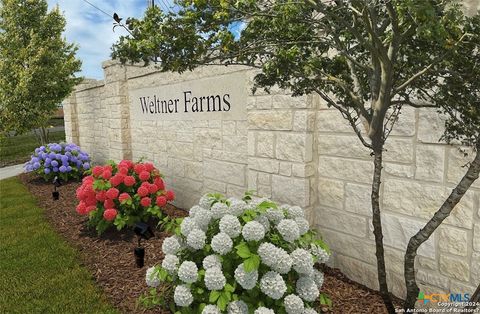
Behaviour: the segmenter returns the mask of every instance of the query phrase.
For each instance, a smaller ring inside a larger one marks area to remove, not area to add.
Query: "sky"
[[[63,13],[67,21],[65,36],[69,42],[76,43],[79,48],[77,53],[77,57],[82,60],[82,72],[78,74],[87,78],[103,79],[103,71],[101,65],[103,61],[110,59],[111,47],[114,42],[116,42],[120,35],[125,35],[127,32],[118,26],[113,33],[113,19],[105,14],[94,8],[82,0],[48,0],[50,10],[57,4]],[[111,16],[115,12],[125,20],[128,17],[142,17],[147,7],[148,0],[86,0],[106,12]]]

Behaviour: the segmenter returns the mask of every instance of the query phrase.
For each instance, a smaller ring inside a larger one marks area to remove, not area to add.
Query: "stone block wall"
[[[373,164],[369,151],[362,146],[347,123],[336,110],[327,108],[317,95],[293,97],[286,91],[274,89],[268,94],[262,91],[251,92],[255,71],[240,67],[205,67],[183,74],[161,73],[152,67],[124,66],[108,60],[104,65],[105,80],[101,81],[86,81],[78,86],[65,105],[67,140],[76,142],[91,154],[95,162],[127,158],[152,160],[165,176],[167,182],[178,194],[176,205],[188,209],[206,192],[220,192],[230,196],[240,196],[247,190],[254,190],[257,195],[269,197],[279,202],[299,205],[305,208],[310,222],[318,229],[333,250],[331,265],[340,268],[351,278],[373,288],[377,288],[375,252],[371,223],[370,190]],[[469,161],[457,148],[439,143],[444,122],[433,111],[404,108],[395,129],[387,141],[381,195],[388,278],[392,291],[400,297],[405,295],[403,275],[403,253],[410,236],[420,229],[433,214],[466,170],[461,167]],[[417,277],[424,293],[472,293],[480,280],[480,182],[477,182],[452,215],[419,250]],[[245,81],[231,88],[245,87],[246,116],[240,119],[142,120],[133,115],[129,96],[132,92],[145,87],[163,87],[184,82],[216,78],[219,82],[230,75],[241,75]]]

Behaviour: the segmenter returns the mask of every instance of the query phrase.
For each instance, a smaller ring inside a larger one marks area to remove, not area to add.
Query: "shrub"
[[[82,177],[84,172],[90,168],[90,158],[88,154],[80,149],[80,147],[72,143],[50,143],[50,144],[36,148],[29,161],[23,166],[27,172],[34,172],[40,176],[46,181],[52,181],[56,175],[63,181],[67,181],[71,179],[78,179]]]
[[[127,226],[131,226],[140,221],[147,222],[151,217],[162,218],[163,216],[161,208],[165,207],[168,201],[172,201],[175,197],[174,191],[166,189],[165,184],[158,169],[151,163],[135,163],[129,160],[123,160],[117,164],[113,162],[103,166],[95,166],[91,171],[91,175],[85,177],[81,186],[77,189],[76,194],[79,203],[76,210],[80,215],[89,215],[89,226],[95,226],[99,234],[103,233],[107,228],[113,225],[119,230]]]
[[[316,312],[313,308],[314,302],[320,299],[322,303],[330,303],[329,299],[319,291],[323,283],[323,274],[314,267],[314,263],[323,263],[328,260],[329,250],[323,241],[316,239],[316,233],[310,229],[303,210],[299,206],[278,205],[267,199],[252,200],[248,194],[243,200],[235,199],[225,199],[221,194],[207,194],[201,198],[199,204],[190,209],[189,216],[183,219],[176,235],[165,239],[162,246],[165,257],[161,265],[154,266],[147,271],[147,285],[154,287],[149,293],[154,296],[154,289],[162,281],[174,295],[155,299],[175,312],[188,313],[218,313],[225,312],[233,314],[264,313],[310,314]]]

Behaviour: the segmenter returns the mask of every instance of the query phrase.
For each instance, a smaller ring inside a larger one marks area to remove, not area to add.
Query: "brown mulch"
[[[99,237],[95,230],[87,229],[86,224],[87,218],[76,213],[75,208],[76,203],[75,190],[81,183],[72,182],[59,187],[60,199],[56,201],[52,200],[52,193],[53,186],[29,174],[20,174],[19,178],[36,198],[40,206],[45,209],[46,217],[53,227],[74,247],[80,252],[81,263],[85,265],[112,304],[121,311],[125,313],[171,313],[161,309],[148,310],[138,305],[138,298],[149,290],[145,284],[145,272],[147,267],[160,263],[163,258],[161,247],[163,240],[169,234],[157,231],[154,238],[141,242],[146,251],[144,268],[136,268],[133,250],[137,244],[137,239],[133,231],[127,228],[119,232],[115,230],[108,230]],[[349,279],[338,270],[324,267],[325,281],[322,291],[329,295],[333,302],[333,307],[327,313],[343,314],[348,313],[387,313],[379,293]],[[182,217],[187,213],[168,204],[167,212],[169,216]]]

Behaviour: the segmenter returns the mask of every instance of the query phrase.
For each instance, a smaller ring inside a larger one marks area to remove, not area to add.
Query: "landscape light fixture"
[[[59,200],[59,196],[60,194],[58,190],[57,192],[57,188],[61,186],[61,180],[57,177],[59,176],[55,176],[54,181],[53,179],[54,191],[52,192],[52,196],[53,200]]]
[[[145,248],[141,246],[141,240],[143,239],[147,240],[153,237],[154,237],[154,233],[150,226],[147,224],[143,222],[139,222],[135,224],[134,229],[135,234],[137,235],[138,241],[137,247],[134,249],[134,253],[136,264],[138,268],[142,268],[144,266]]]

